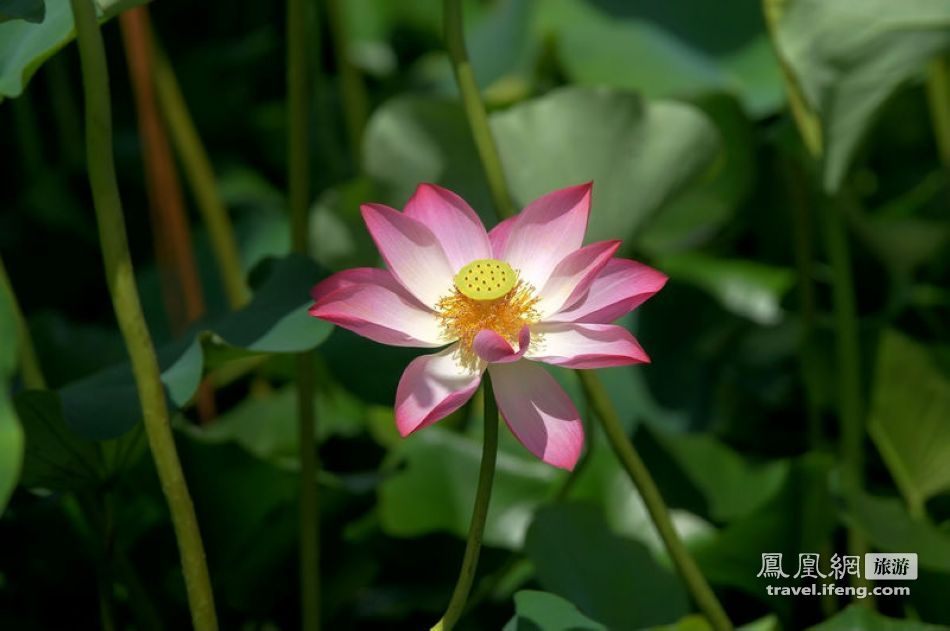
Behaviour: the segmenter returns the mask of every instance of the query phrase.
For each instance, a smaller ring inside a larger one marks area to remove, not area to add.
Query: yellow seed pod
[[[491,301],[502,297],[515,287],[517,280],[517,275],[510,265],[505,262],[494,259],[478,259],[465,265],[454,277],[454,284],[463,295],[477,301]]]

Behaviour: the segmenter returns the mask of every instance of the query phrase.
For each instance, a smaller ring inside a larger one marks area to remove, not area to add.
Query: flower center
[[[494,259],[477,259],[463,266],[454,278],[455,287],[465,296],[476,301],[491,301],[500,298],[513,289],[517,282],[517,275],[508,263]]]
[[[519,280],[517,272],[505,262],[493,259],[478,259],[464,266],[454,278],[455,288],[452,294],[440,300],[437,305],[438,315],[444,333],[451,339],[459,339],[462,364],[474,368],[479,361],[472,348],[475,336],[483,329],[493,330],[514,345],[517,341],[519,332],[523,326],[535,323],[539,320],[539,315],[535,309],[538,299],[532,286]]]

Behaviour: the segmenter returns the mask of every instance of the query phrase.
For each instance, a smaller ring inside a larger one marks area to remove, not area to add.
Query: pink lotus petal
[[[405,207],[404,214],[426,225],[438,239],[446,255],[454,273],[473,260],[478,259],[492,258],[492,251],[485,228],[474,210],[458,195],[444,188],[430,184],[421,184]]]
[[[577,369],[601,368],[634,364],[649,363],[649,358],[634,337],[624,328],[616,325],[576,323],[543,323],[532,327],[533,343],[526,356],[527,359]]]
[[[384,205],[376,204],[366,204],[361,207],[362,215],[369,231],[388,266],[398,280],[427,307],[434,308],[439,299],[450,294],[452,290],[454,273],[439,241],[429,228],[418,221]]]
[[[626,259],[611,259],[590,285],[586,293],[573,303],[568,302],[568,307],[545,319],[546,321],[566,322],[610,323],[634,309],[658,292],[665,284],[668,278],[665,274],[638,262]]]
[[[401,293],[408,296],[422,308],[421,304],[401,286],[390,271],[377,268],[351,268],[331,275],[318,283],[311,290],[311,296],[315,302],[319,302],[332,292],[342,288],[357,285],[371,283],[387,286],[397,286]]]
[[[557,467],[570,470],[575,466],[583,448],[584,434],[579,414],[569,397],[555,380],[544,368],[525,360],[508,364],[492,364],[488,367],[499,409],[512,432],[526,448],[545,462]]]
[[[590,285],[620,246],[621,241],[603,241],[586,246],[574,251],[563,258],[554,269],[546,283],[539,293],[540,300],[536,308],[543,320],[566,305],[574,302],[585,293]]]
[[[519,334],[519,350],[515,351],[506,339],[493,330],[485,329],[476,334],[473,343],[473,349],[480,358],[491,363],[509,363],[520,359],[530,346],[530,330],[529,326],[523,326]]]
[[[517,215],[506,219],[495,225],[489,233],[489,238],[494,258],[498,259],[502,259],[504,255],[507,242],[511,230],[514,226]]]
[[[310,315],[335,324],[380,343],[397,346],[424,347],[438,347],[447,343],[435,313],[425,307],[400,284],[388,270],[369,268],[358,268],[337,273],[314,287],[312,293],[316,302],[309,310]]]
[[[557,263],[567,254],[579,248],[584,238],[590,206],[592,183],[557,190],[541,197],[530,204],[515,218],[506,239],[503,259],[518,271],[521,279],[539,289],[543,287]]]
[[[458,343],[438,353],[415,358],[406,368],[397,387],[395,410],[395,418],[398,431],[404,437],[445,417],[461,407],[477,389],[481,380],[481,370],[472,371],[458,364]]]

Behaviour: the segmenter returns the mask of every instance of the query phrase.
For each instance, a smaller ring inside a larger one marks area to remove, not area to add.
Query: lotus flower
[[[499,410],[514,435],[529,451],[553,466],[572,470],[582,451],[584,439],[580,415],[568,396],[541,363],[582,370],[650,362],[648,356],[628,330],[611,323],[644,302],[665,284],[667,276],[638,262],[614,257],[620,241],[602,241],[583,246],[591,201],[591,183],[550,192],[487,232],[474,210],[457,194],[432,184],[421,184],[402,212],[380,204],[363,204],[361,213],[388,269],[358,268],[340,272],[319,283],[311,292],[315,302],[308,313],[387,345],[444,349],[414,359],[403,372],[396,393],[395,418],[398,431],[404,437],[441,419],[461,407],[476,392],[485,369],[489,371]]]

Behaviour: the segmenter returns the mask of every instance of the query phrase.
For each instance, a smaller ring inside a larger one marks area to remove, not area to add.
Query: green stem
[[[340,76],[340,86],[343,103],[343,111],[348,139],[355,162],[359,167],[362,151],[362,138],[368,115],[368,99],[364,82],[360,71],[352,62],[349,44],[349,32],[347,23],[346,4],[338,0],[325,0],[329,27]]]
[[[628,440],[619,422],[619,417],[595,373],[588,371],[578,371],[589,403],[600,418],[615,452],[643,497],[655,525],[677,567],[696,601],[717,631],[733,629],[731,623],[699,569],[686,550],[672,526],[665,504],[647,469]],[[464,43],[461,0],[444,0],[444,24],[446,44],[477,148],[498,213],[503,219],[512,216],[514,209],[502,168],[498,151],[491,132]],[[483,471],[486,456],[483,452]]]
[[[697,605],[716,631],[731,630],[733,625],[700,570],[675,531],[668,510],[656,485],[646,466],[625,433],[617,413],[596,373],[592,371],[578,371],[586,396],[598,418],[613,449],[641,496],[655,526],[667,549],[674,564],[685,582]]]
[[[827,203],[821,212],[824,222],[826,246],[832,270],[832,283],[838,382],[838,407],[841,426],[841,438],[840,449],[846,482],[850,488],[859,489],[863,486],[864,470],[863,442],[865,430],[862,418],[862,401],[860,377],[861,364],[858,331],[858,320],[856,311],[849,245],[844,218],[844,209],[839,206],[843,197],[839,195],[836,203]],[[863,555],[867,550],[867,544],[863,536],[855,528],[848,528],[848,554]]]
[[[941,162],[946,170],[950,170],[950,57],[944,57],[934,60],[931,64],[927,84],[927,90],[936,141]]]
[[[234,310],[245,305],[249,297],[249,291],[245,282],[233,226],[219,192],[213,166],[192,118],[174,72],[164,52],[153,37],[155,43],[154,58],[154,79],[158,100],[166,121],[176,151],[183,164],[185,174],[210,237],[212,251],[216,260],[230,307]]]
[[[800,87],[793,71],[782,54],[782,50],[778,45],[778,32],[782,14],[785,9],[785,0],[762,0],[762,6],[765,24],[770,36],[770,41],[785,83],[787,102],[807,152],[816,160],[822,155],[824,142],[821,129],[820,122],[809,106]]]
[[[812,220],[809,201],[806,191],[810,190],[800,166],[789,158],[785,162],[786,189],[789,197],[792,216],[794,255],[797,270],[800,306],[801,328],[799,336],[799,371],[805,393],[805,399],[809,444],[814,447],[821,441],[821,423],[818,400],[818,391],[820,387],[817,366],[819,360],[816,356],[814,336],[816,313],[813,274]]]
[[[300,500],[300,568],[303,630],[319,629],[320,605],[319,540],[318,475],[319,471],[315,446],[315,413],[313,401],[314,376],[313,371],[313,358],[309,352],[296,355],[297,398],[299,426],[301,491]]]
[[[208,631],[218,629],[210,580],[197,520],[176,450],[157,359],[152,340],[147,328],[137,291],[116,178],[112,142],[111,108],[105,51],[92,0],[71,0],[81,61],[85,101],[86,135],[88,173],[96,214],[108,286],[116,315],[130,358],[141,405],[146,432],[160,482],[168,504],[178,543],[186,588],[194,626],[199,631]]]
[[[497,213],[502,219],[514,215],[514,205],[509,192],[496,144],[491,131],[487,115],[466,49],[464,38],[461,0],[444,0],[444,35],[447,48],[466,114],[486,177]]]
[[[308,123],[310,95],[308,87],[307,38],[306,11],[304,0],[287,0],[287,51],[288,129],[288,181],[292,247],[294,251],[305,254],[309,252],[308,212],[310,159],[309,152],[309,127]]]
[[[498,435],[498,412],[489,374],[485,372],[483,380],[484,416],[483,447],[476,496],[462,565],[458,579],[445,613],[439,622],[433,627],[433,631],[447,631],[453,628],[463,613],[475,575],[489,506],[496,463]]]
[[[26,321],[17,299],[3,262],[0,257],[0,289],[6,292],[13,310],[16,321],[17,335],[19,341],[18,352],[21,373],[24,385],[29,389],[43,389],[47,387]]]
[[[307,15],[304,0],[287,0],[287,11],[288,164],[292,246],[295,252],[305,255],[309,253],[309,189],[310,185],[309,126],[310,99],[308,81],[307,46]],[[315,442],[315,426],[313,358],[310,353],[301,353],[294,358],[296,365],[300,470],[300,567],[302,628],[306,631],[314,631],[320,627],[319,536],[318,471]]]

